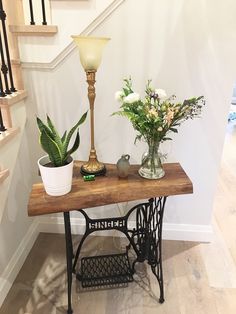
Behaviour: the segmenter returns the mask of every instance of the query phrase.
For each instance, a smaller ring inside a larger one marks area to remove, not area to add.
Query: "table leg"
[[[71,232],[70,217],[70,213],[65,211],[64,216],[65,236],[66,247],[66,251],[67,269],[67,278],[68,298],[68,308],[67,312],[68,314],[72,314],[73,312],[71,302],[71,298],[72,278],[72,266],[73,252],[72,241]]]
[[[68,298],[71,293],[71,279],[72,271],[75,272],[76,266],[80,253],[84,241],[88,235],[96,231],[111,230],[118,230],[126,235],[130,243],[127,247],[127,251],[132,247],[137,255],[137,257],[133,263],[131,273],[135,273],[135,265],[138,261],[140,263],[147,260],[153,273],[158,280],[160,291],[159,303],[164,303],[164,289],[162,263],[162,229],[164,210],[166,199],[166,197],[160,197],[158,198],[151,198],[148,202],[139,204],[130,209],[126,215],[122,217],[105,218],[97,219],[92,219],[82,210],[79,211],[84,215],[86,222],[86,230],[77,249],[73,267],[72,266],[72,246],[69,215],[67,219],[67,215],[70,213],[65,213],[65,226],[67,230],[66,234],[67,250],[68,282]],[[132,231],[128,227],[128,220],[131,214],[136,212],[136,227]],[[77,279],[83,281],[83,273],[77,273]],[[69,298],[68,304],[70,304],[70,300]]]
[[[133,263],[132,268],[135,273],[135,264],[138,262],[143,262],[147,260],[149,265],[159,284],[160,292],[159,302],[162,303],[164,302],[164,285],[163,281],[162,258],[162,229],[164,210],[166,199],[166,197],[151,198],[145,207],[137,208],[136,215],[136,228],[133,233],[133,240],[135,243],[136,248],[138,252],[137,257]]]
[[[164,284],[163,280],[162,257],[162,232],[163,220],[164,210],[166,199],[166,197],[162,197],[164,198],[155,199],[153,204],[150,209],[150,218],[149,222],[151,227],[150,238],[149,254],[148,261],[151,267],[153,273],[156,277],[158,281],[160,289],[160,295],[159,302],[162,303],[164,302]]]

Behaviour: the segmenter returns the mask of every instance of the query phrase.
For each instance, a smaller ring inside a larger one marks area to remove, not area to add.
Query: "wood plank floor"
[[[208,244],[178,241],[163,241],[163,258],[165,293],[166,302],[162,305],[158,303],[159,290],[158,285],[148,266],[144,264],[137,265],[137,273],[135,277],[135,281],[125,288],[88,292],[82,291],[77,281],[73,280],[73,306],[75,314],[190,314],[236,314],[236,170],[236,132],[236,128],[232,123],[228,129],[214,207],[214,224],[215,234],[212,243]],[[40,234],[6,299],[0,310],[0,314],[61,314],[65,312],[67,302],[66,293],[66,267],[64,253],[64,236],[57,234]],[[90,237],[83,249],[83,255],[102,254],[108,252],[116,252],[125,246],[124,240],[118,238]],[[79,238],[74,238],[75,245]]]

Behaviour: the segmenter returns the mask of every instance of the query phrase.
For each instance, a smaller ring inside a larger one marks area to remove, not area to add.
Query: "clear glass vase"
[[[162,178],[165,174],[164,170],[163,169],[160,157],[159,148],[159,142],[154,140],[150,140],[149,142],[148,140],[148,150],[144,155],[143,154],[141,167],[138,172],[139,172],[140,176],[141,176],[147,179],[158,179]]]

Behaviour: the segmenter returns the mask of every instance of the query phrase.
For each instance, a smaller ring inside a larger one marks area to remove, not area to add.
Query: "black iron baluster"
[[[1,74],[0,72],[0,97],[5,97],[6,95],[3,89],[3,86]]]
[[[1,66],[1,70],[3,74],[5,85],[5,93],[7,94],[11,94],[11,92],[9,88],[8,79],[8,68],[5,62],[5,58],[3,48],[2,37],[0,32],[0,49],[1,61],[2,65]]]
[[[12,72],[10,56],[8,44],[8,39],[7,34],[5,21],[6,19],[6,14],[4,10],[3,9],[2,0],[0,0],[0,18],[2,23],[2,27],[4,42],[6,55],[8,67],[8,69],[7,66],[5,68],[4,66],[4,71],[6,71],[6,68],[7,68],[7,73],[9,70],[9,75],[11,88],[10,89],[10,93],[9,92],[8,82],[7,80],[6,89],[6,93],[9,94],[11,93],[12,92],[16,92],[16,88],[14,86],[14,82]],[[1,48],[3,55],[4,55],[2,47],[2,40],[1,42]],[[3,67],[3,63],[2,63],[2,67]],[[3,60],[1,61],[3,62]]]
[[[2,132],[6,131],[6,129],[4,125],[2,117],[1,108],[0,109],[0,132]]]
[[[45,25],[47,25],[46,17],[45,2],[44,0],[40,1],[42,2],[42,10],[43,20],[42,24]]]
[[[32,0],[29,0],[30,14],[31,21],[30,22],[31,25],[35,25],[34,17],[33,8]]]

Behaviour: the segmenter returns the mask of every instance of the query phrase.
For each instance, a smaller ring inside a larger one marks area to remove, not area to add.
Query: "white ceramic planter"
[[[49,167],[45,166],[46,164],[50,162],[49,158],[47,155],[42,157],[38,160],[38,164],[40,171],[42,179],[46,193],[52,196],[57,196],[64,195],[70,192],[71,190],[72,185],[73,167],[73,160],[70,156],[71,162],[68,164],[64,166],[58,167]]]

